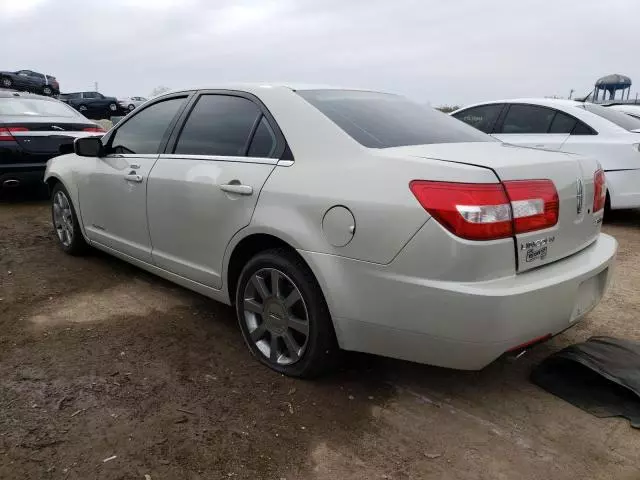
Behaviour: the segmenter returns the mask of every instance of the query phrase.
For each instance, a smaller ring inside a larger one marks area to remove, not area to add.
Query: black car
[[[50,158],[72,151],[75,138],[83,136],[102,134],[103,129],[60,101],[49,97],[0,89],[0,189],[27,184],[41,183],[47,162]]]
[[[0,71],[0,87],[4,88],[43,94],[48,96],[60,94],[59,84],[54,76],[47,75],[29,70],[20,70],[15,72],[4,71]]]
[[[111,116],[123,114],[123,110],[118,101],[115,97],[107,97],[98,92],[92,91],[86,92],[77,92],[61,94],[59,97],[60,100],[72,106],[88,118],[99,119],[110,119]]]

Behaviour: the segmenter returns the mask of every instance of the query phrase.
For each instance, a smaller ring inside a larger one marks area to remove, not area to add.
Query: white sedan
[[[297,89],[281,85],[181,91],[156,97],[126,117],[102,138],[77,139],[74,153],[51,160],[44,176],[52,191],[53,224],[62,250],[77,255],[91,245],[172,281],[235,307],[241,331],[251,352],[271,369],[293,376],[312,376],[334,364],[338,347],[461,369],[479,369],[509,350],[517,350],[555,335],[575,324],[600,301],[610,279],[617,247],[616,240],[600,231],[605,199],[604,174],[595,160],[574,155],[508,146],[446,115],[396,95],[368,91],[331,89]]]
[[[147,101],[147,98],[143,97],[129,97],[125,98],[118,99],[118,102],[121,107],[122,108],[129,111],[132,111]]]
[[[581,154],[595,158],[601,163],[606,174],[607,186],[607,206],[613,209],[640,208],[640,120],[610,108],[590,103],[583,103],[569,100],[545,99],[523,99],[492,101],[468,106],[451,113],[455,117],[505,142],[512,144]]]

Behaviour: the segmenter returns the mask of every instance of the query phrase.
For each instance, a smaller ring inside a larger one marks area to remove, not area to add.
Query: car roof
[[[0,88],[0,98],[34,98],[44,100],[56,100],[56,99],[49,97],[41,95],[25,92],[20,92],[12,90],[4,89]]]
[[[157,96],[162,96],[177,93],[188,92],[200,90],[231,90],[244,91],[250,93],[257,93],[269,89],[284,89],[293,91],[302,90],[347,90],[358,91],[379,92],[378,90],[363,88],[358,88],[330,85],[297,83],[293,82],[273,83],[266,82],[264,83],[234,83],[200,86],[195,86],[191,88],[178,89],[165,92]]]
[[[491,104],[507,103],[512,104],[521,103],[544,106],[555,107],[565,107],[578,106],[584,103],[573,100],[550,98],[517,98],[513,99],[505,99],[480,102],[459,108],[459,110],[463,110],[477,106]]]

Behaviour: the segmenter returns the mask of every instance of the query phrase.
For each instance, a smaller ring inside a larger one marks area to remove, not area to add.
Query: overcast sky
[[[277,81],[328,84],[381,89],[401,93],[433,105],[470,103],[489,99],[522,96],[567,96],[573,87],[580,96],[589,92],[598,77],[614,72],[628,75],[640,85],[640,62],[637,55],[640,14],[640,0],[327,0],[0,0],[0,30],[3,39],[0,51],[0,70],[28,68],[57,76],[63,91],[92,90],[96,80],[102,93],[116,96],[147,95],[159,84],[174,88],[213,85],[232,81],[253,82]]]

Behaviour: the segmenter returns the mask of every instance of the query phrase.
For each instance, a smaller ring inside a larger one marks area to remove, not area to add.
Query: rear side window
[[[123,154],[154,154],[158,153],[161,142],[171,122],[185,101],[185,97],[180,97],[167,100],[157,103],[141,111],[122,124],[115,132],[111,142],[111,152]]]
[[[203,95],[198,100],[187,120],[178,139],[174,153],[190,155],[229,156],[244,156],[247,150],[249,138],[261,113],[258,107],[251,101],[241,97],[222,95]]]
[[[483,132],[488,134],[492,133],[496,121],[503,107],[503,104],[491,104],[471,108],[457,113],[453,114],[454,117]]]
[[[573,130],[576,125],[577,121],[576,119],[559,111],[557,111],[550,126],[549,133],[562,134],[570,134]]]
[[[361,145],[371,148],[382,148],[413,145],[441,143],[479,142],[494,141],[491,137],[459,121],[428,106],[415,103],[401,96],[383,93],[348,90],[298,90],[297,93],[306,100]]]
[[[51,117],[84,118],[75,110],[63,103],[55,100],[43,100],[34,98],[18,97],[8,98],[0,98],[0,115],[5,116],[20,116],[35,117],[44,116]]]
[[[252,157],[260,157],[267,158],[272,156],[276,148],[277,142],[275,134],[264,116],[263,115],[251,141],[251,142],[247,156]]]
[[[504,120],[502,129],[502,133],[507,134],[543,134],[548,132],[555,113],[553,109],[532,105],[511,104]]]

